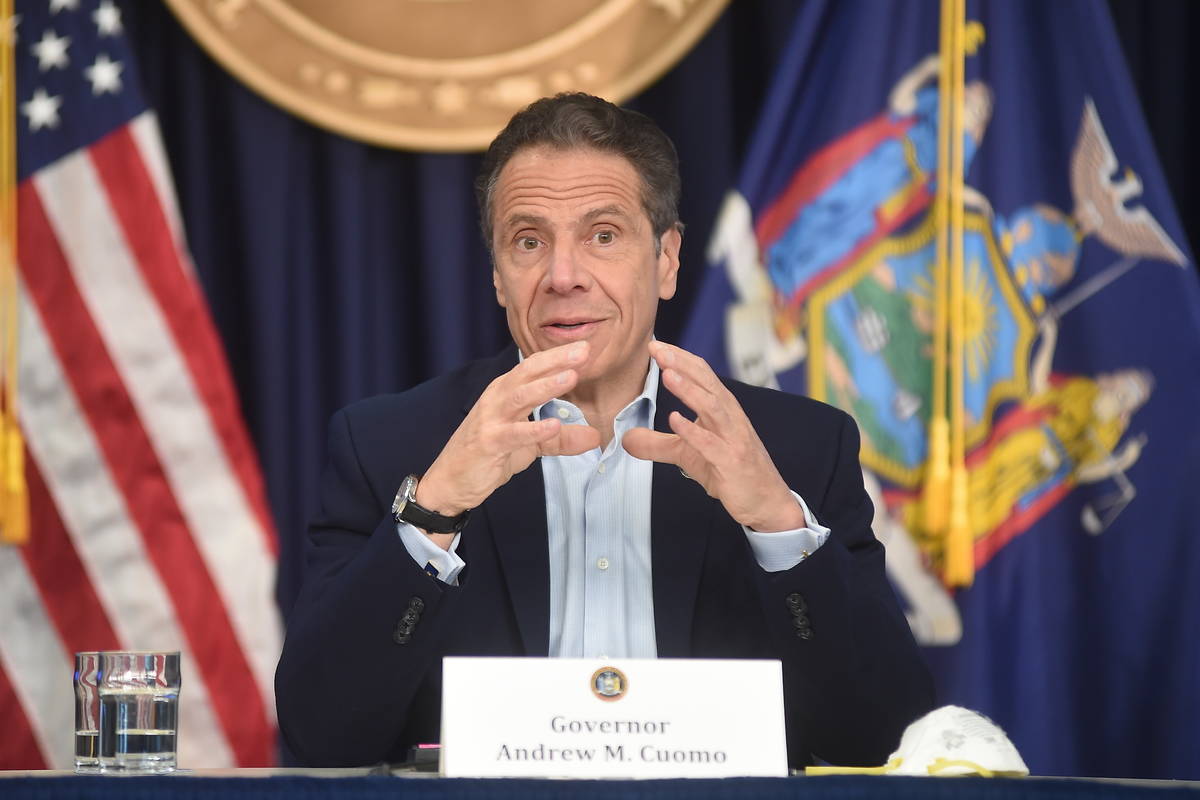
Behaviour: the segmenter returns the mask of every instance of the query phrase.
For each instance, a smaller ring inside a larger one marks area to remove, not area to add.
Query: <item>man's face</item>
[[[681,236],[674,228],[661,236],[661,251],[657,255],[652,227],[640,201],[641,179],[625,158],[591,149],[559,150],[537,146],[517,152],[500,172],[493,203],[494,285],[514,340],[526,355],[574,341],[589,340],[590,356],[580,375],[581,386],[600,379],[634,382],[643,376],[647,363],[646,347],[652,333],[658,302],[675,294]]]

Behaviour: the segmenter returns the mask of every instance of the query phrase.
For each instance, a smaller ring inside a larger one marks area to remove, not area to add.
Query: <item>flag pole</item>
[[[969,520],[968,476],[965,460],[965,316],[964,209],[964,166],[965,22],[965,0],[950,0],[953,9],[951,58],[952,62],[952,112],[950,178],[950,309],[951,451],[950,516],[946,539],[945,582],[951,586],[969,586],[974,580],[973,539]]]
[[[922,491],[923,526],[929,535],[944,536],[948,519],[950,470],[949,459],[949,424],[946,407],[946,387],[948,320],[948,263],[949,189],[946,166],[950,161],[951,93],[951,38],[953,13],[952,0],[942,0],[940,18],[938,95],[939,101],[937,176],[934,210],[935,226],[935,261],[932,285],[934,306],[932,366],[932,397],[928,439],[929,447],[927,468]]]
[[[13,0],[0,0],[0,357],[2,364],[0,395],[0,543],[20,545],[27,543],[29,534],[28,497],[24,467],[24,443],[17,414],[19,305],[17,276],[16,127]]]

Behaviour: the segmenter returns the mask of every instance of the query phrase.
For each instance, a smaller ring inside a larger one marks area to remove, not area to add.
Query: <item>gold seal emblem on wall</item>
[[[513,113],[539,97],[569,90],[582,90],[620,102],[644,88],[679,60],[709,27],[729,0],[166,0],[179,19],[210,54],[244,83],[284,108],[334,132],[380,145],[423,150],[456,151],[484,148]]]

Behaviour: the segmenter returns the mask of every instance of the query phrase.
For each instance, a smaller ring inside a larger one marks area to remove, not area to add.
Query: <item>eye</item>
[[[593,237],[598,244],[604,245],[611,244],[615,239],[615,232],[610,230],[602,230],[595,233]]]
[[[539,245],[539,240],[531,236],[523,236],[518,238],[516,243],[519,250],[530,251],[537,249]]]

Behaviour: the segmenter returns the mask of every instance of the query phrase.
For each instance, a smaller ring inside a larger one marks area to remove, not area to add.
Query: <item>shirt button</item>
[[[602,570],[607,570],[609,566],[609,562],[607,558],[602,557],[597,560],[596,565],[598,569]]]
[[[606,467],[605,463],[601,462],[598,466],[598,472],[602,474],[606,472]]]
[[[557,411],[558,416],[562,419],[567,419],[570,415],[570,411],[565,407],[559,407]]]

